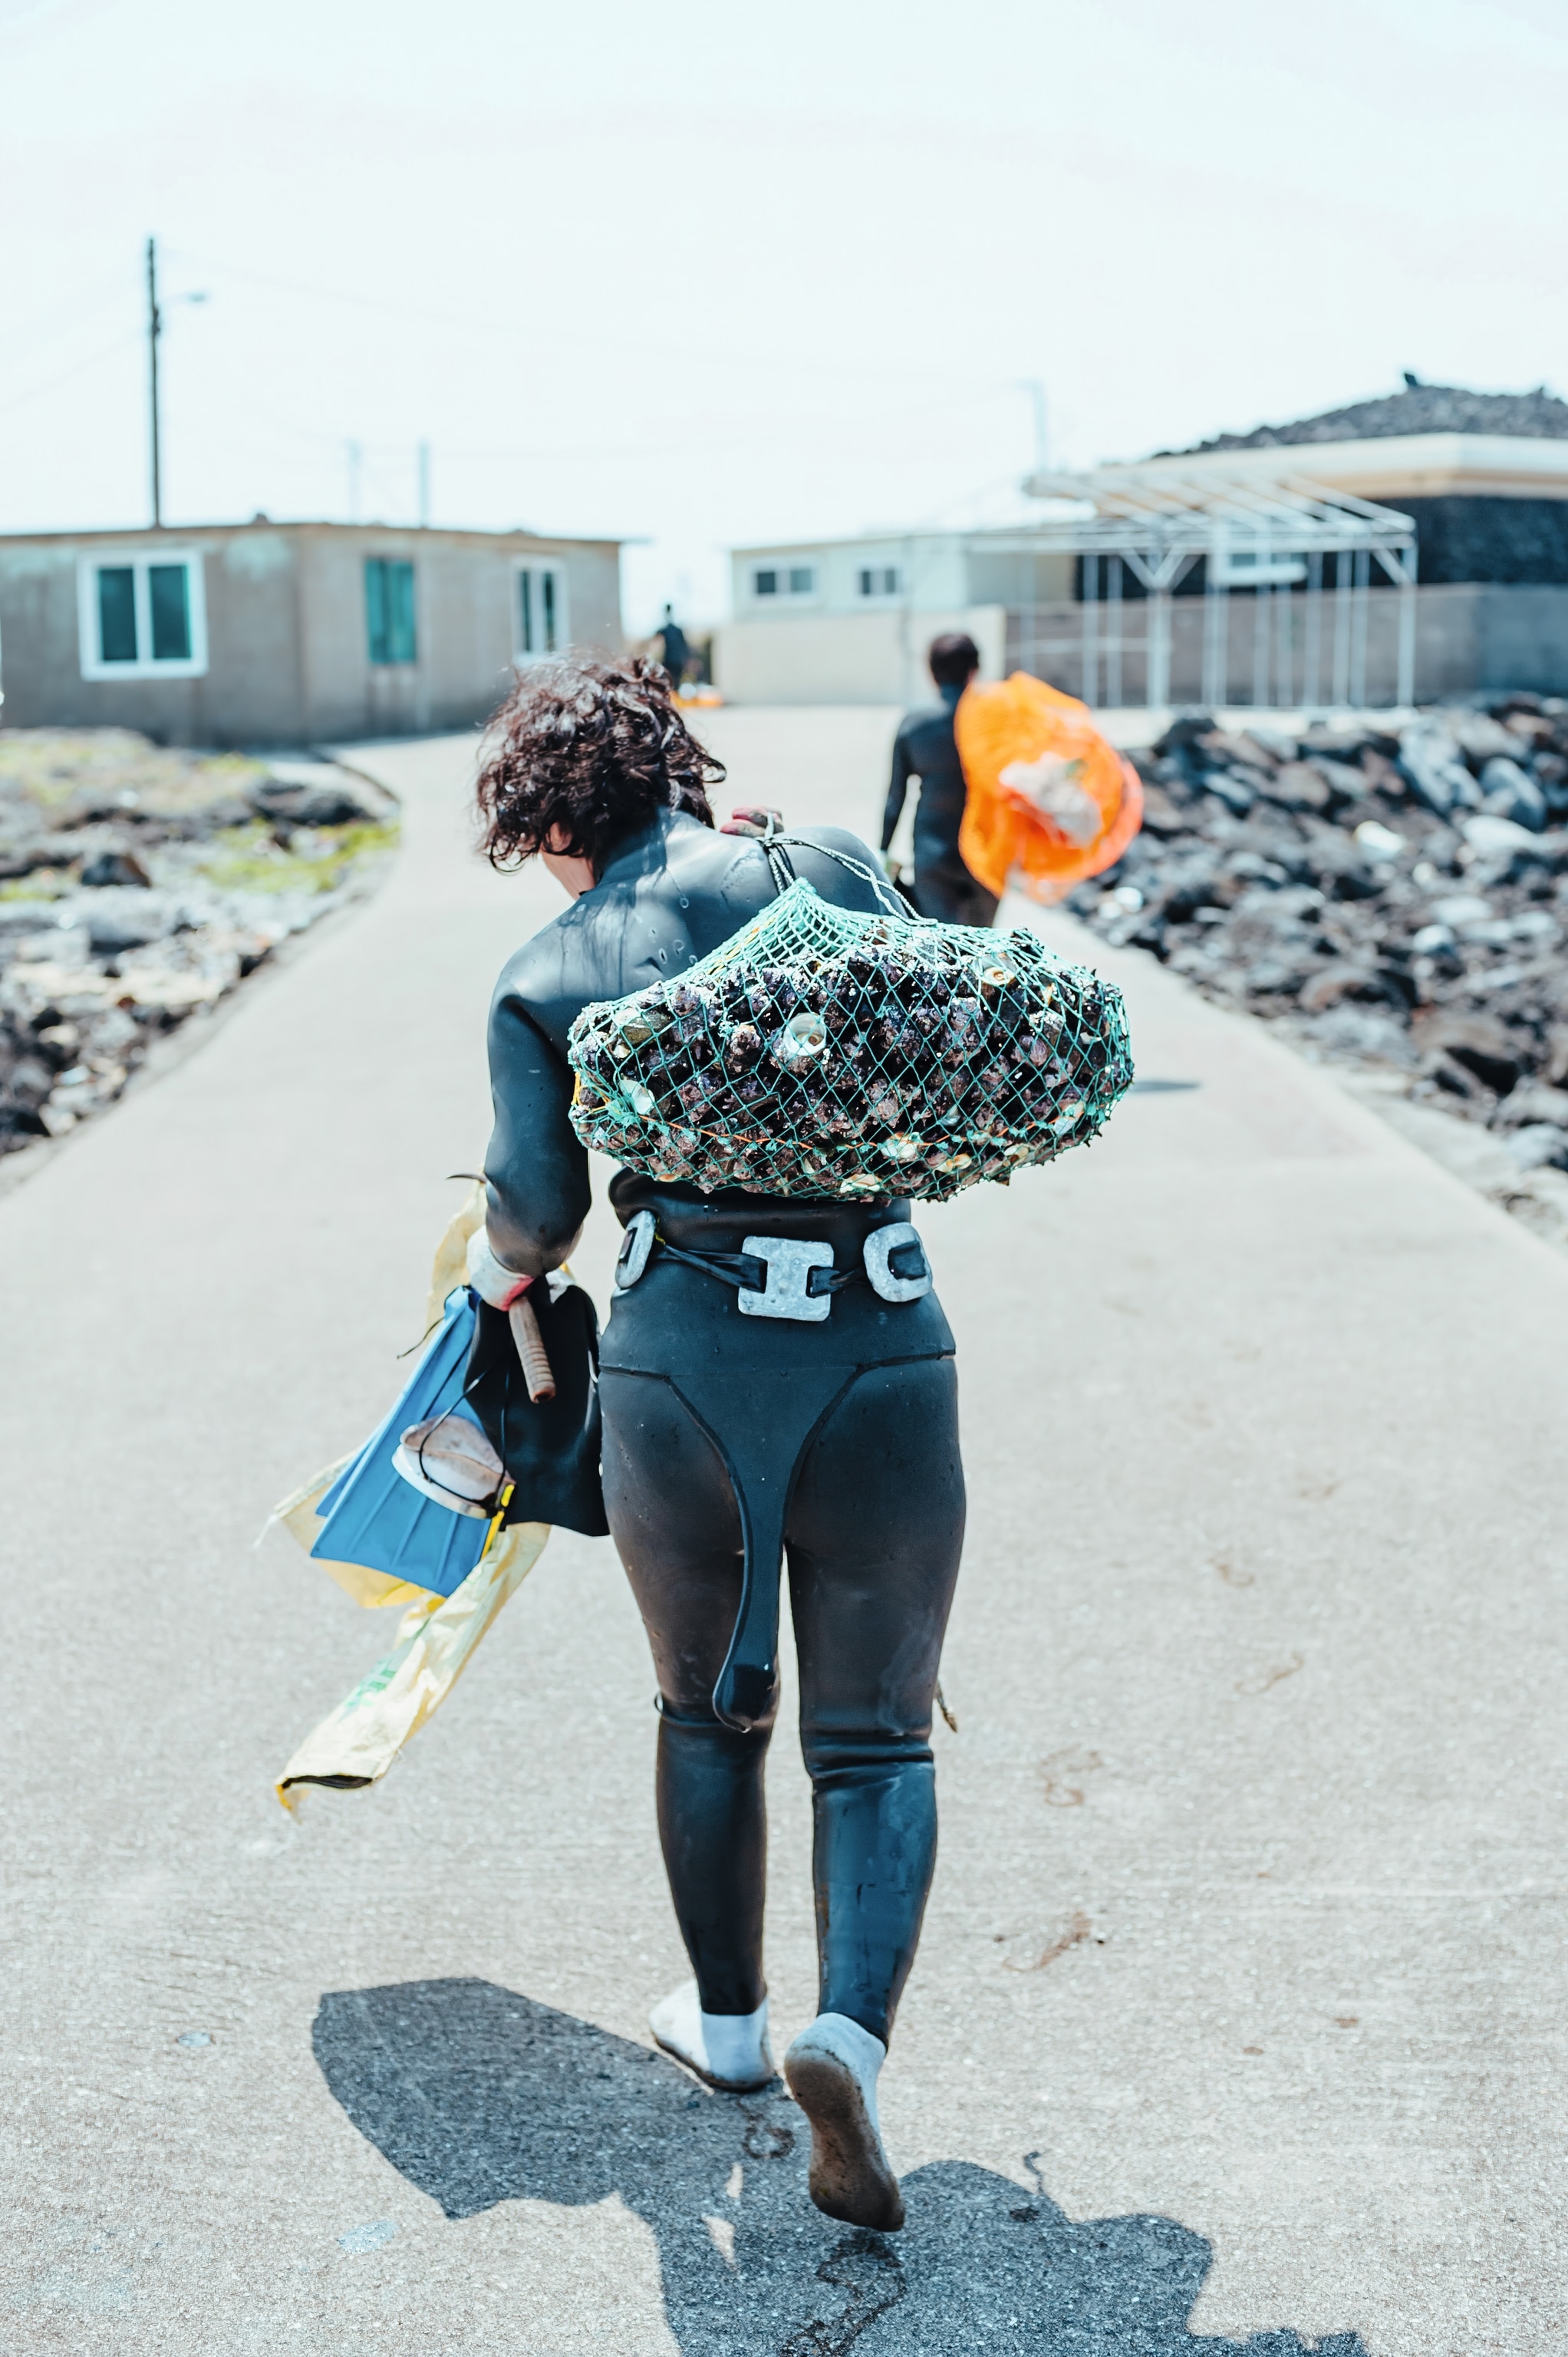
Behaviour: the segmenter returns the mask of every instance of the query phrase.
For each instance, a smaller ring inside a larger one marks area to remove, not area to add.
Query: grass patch
[[[214,837],[208,855],[199,860],[195,870],[219,889],[279,893],[296,892],[321,894],[336,888],[362,859],[394,849],[400,837],[398,824],[364,822],[308,831],[307,848],[285,850],[275,843],[267,822],[258,821],[250,825],[225,830]]]
[[[242,793],[269,774],[266,764],[254,757],[234,753],[203,754],[156,746],[134,731],[118,728],[76,729],[0,730],[0,782],[18,790],[44,813],[58,813],[82,798],[114,802],[129,793],[134,800],[124,806],[166,815],[186,814]]]

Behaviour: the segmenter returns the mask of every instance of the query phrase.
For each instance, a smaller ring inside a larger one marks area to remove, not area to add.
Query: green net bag
[[[889,913],[855,912],[827,902],[800,877],[755,919],[683,975],[582,1010],[569,1032],[574,1129],[584,1143],[656,1179],[826,1200],[886,1196],[941,1200],[984,1178],[1005,1183],[1015,1170],[1091,1140],[1133,1078],[1122,995],[1089,970],[1058,963],[1034,934],[952,926]]]

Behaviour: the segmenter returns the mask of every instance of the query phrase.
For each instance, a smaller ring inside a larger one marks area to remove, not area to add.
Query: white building
[[[987,557],[983,534],[950,532],[863,536],[849,540],[746,548],[732,552],[734,619],[715,632],[714,678],[727,700],[740,704],[911,704],[931,694],[924,656],[932,638],[947,631],[967,631],[981,651],[983,676],[1001,677],[1005,663],[1006,614],[1013,585]],[[1036,597],[1072,597],[1072,559],[1042,559]]]
[[[1021,667],[1093,704],[1166,706],[1391,705],[1501,687],[1568,694],[1568,404],[1550,393],[1488,394],[1408,381],[1401,392],[1312,418],[1080,474],[1039,472],[1022,487],[1042,502],[1038,522],[1001,529],[889,534],[734,552],[734,621],[716,634],[716,683],[736,703],[910,703],[925,694],[923,651],[939,630],[966,629],[981,649],[986,676]]]

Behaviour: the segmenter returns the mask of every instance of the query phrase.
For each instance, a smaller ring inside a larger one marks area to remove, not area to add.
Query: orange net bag
[[[1092,725],[1087,705],[1021,671],[998,684],[971,684],[957,705],[954,733],[967,787],[967,802],[958,848],[966,867],[986,888],[1000,897],[1010,880],[1040,902],[1057,901],[1081,881],[1108,868],[1121,857],[1143,822],[1143,792],[1137,773]]]

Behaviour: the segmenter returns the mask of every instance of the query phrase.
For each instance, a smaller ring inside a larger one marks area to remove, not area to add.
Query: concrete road
[[[498,881],[468,856],[462,743],[377,755],[407,798],[407,848],[381,896],[250,993],[208,1043],[0,1201],[5,1564],[3,2351],[426,2357],[432,2353],[1163,2357],[1190,2349],[1455,2357],[1563,2346],[1563,1433],[1568,1423],[1568,1266],[1269,1040],[1133,959],[1098,955],[1126,984],[1144,1079],[1097,1149],[924,1220],[960,1348],[972,1525],[944,1675],[961,1732],[938,1731],[944,1846],[927,1932],[883,2083],[910,2224],[888,2242],[836,2229],[805,2203],[801,2122],[786,2098],[714,2098],[648,2049],[646,2007],[684,1972],[661,1882],[651,1806],[651,1672],[610,1546],[558,1534],[448,1706],[375,1793],[313,1796],[295,1828],[269,1788],[292,1747],[383,1650],[388,1619],[360,1612],[280,1534],[251,1545],[272,1500],[364,1435],[417,1334],[431,1245],[486,1136],[483,1009],[503,956],[553,906],[548,881]],[[721,714],[734,795],[874,824],[887,715]],[[812,2009],[807,1803],[797,1751],[781,1735],[773,1760],[772,1989],[784,2039]],[[602,1296],[614,1243],[602,1211],[582,1264]]]

